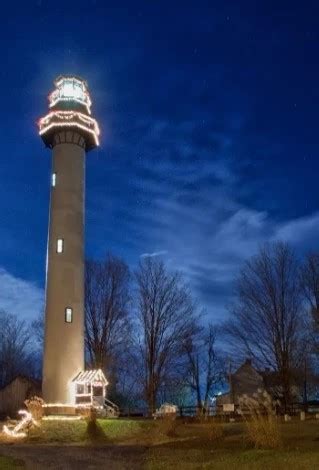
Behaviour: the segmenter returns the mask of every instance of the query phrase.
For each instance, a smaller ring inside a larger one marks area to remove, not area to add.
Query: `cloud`
[[[1,267],[0,269],[0,309],[16,315],[20,318],[31,320],[35,319],[39,313],[43,310],[44,300],[44,291],[38,287],[33,283],[14,276]]]
[[[89,218],[91,222],[91,237],[95,246],[116,250],[134,267],[138,258],[168,255],[165,259],[170,268],[181,271],[201,304],[205,307],[212,321],[217,321],[227,316],[227,306],[232,300],[234,282],[244,261],[255,254],[264,242],[279,240],[288,241],[299,252],[315,248],[319,235],[319,212],[288,217],[286,208],[295,209],[293,201],[289,201],[278,172],[280,192],[272,191],[274,187],[275,170],[265,176],[264,147],[255,133],[247,138],[247,127],[252,117],[248,108],[244,112],[226,111],[222,114],[207,112],[201,108],[184,115],[138,116],[136,120],[126,120],[122,113],[112,125],[121,129],[117,135],[113,133],[110,147],[111,161],[103,168],[99,168],[98,185],[88,192]],[[267,144],[267,152],[277,155],[276,151]]]
[[[140,258],[152,257],[156,257],[165,255],[169,252],[166,250],[160,250],[162,251],[158,251],[150,253],[144,253],[140,255]]]
[[[154,164],[155,177],[143,181],[143,191],[152,195],[149,200],[153,201],[135,214],[136,218],[132,222],[131,233],[138,232],[142,234],[144,243],[147,247],[166,246],[170,256],[167,262],[171,268],[181,271],[192,288],[195,295],[206,309],[212,319],[217,321],[227,316],[227,307],[232,301],[234,282],[244,261],[254,255],[262,244],[268,241],[284,240],[290,243],[298,252],[309,249],[315,249],[319,234],[319,213],[283,220],[276,220],[268,210],[255,210],[253,202],[244,204],[240,202],[240,188],[235,192],[237,184],[237,176],[231,160],[224,159],[223,165],[225,169],[223,173],[215,171],[219,163],[206,161],[204,170],[193,161],[184,164],[182,171],[187,177],[181,176],[170,160]],[[173,183],[164,179],[171,171]],[[145,256],[157,255],[157,251],[148,251]],[[205,178],[204,174],[211,175]]]
[[[315,212],[315,213],[294,219],[293,219],[281,224],[278,224],[275,235],[275,238],[287,241],[297,247],[304,246],[310,249],[315,249],[318,247],[319,229],[319,212]]]

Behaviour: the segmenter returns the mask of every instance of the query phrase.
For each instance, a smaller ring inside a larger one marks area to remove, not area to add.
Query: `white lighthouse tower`
[[[91,117],[91,102],[86,81],[74,76],[60,76],[54,81],[55,89],[49,96],[49,113],[39,121],[39,132],[46,146],[52,150],[52,165],[51,194],[47,256],[45,325],[43,373],[43,398],[48,403],[73,403],[72,388],[72,380],[84,371],[84,227],[85,163],[86,153],[99,145],[99,129],[96,120]]]

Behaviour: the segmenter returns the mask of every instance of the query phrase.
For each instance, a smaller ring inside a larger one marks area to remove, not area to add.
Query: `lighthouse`
[[[84,226],[85,204],[85,154],[99,145],[99,128],[97,122],[91,115],[91,102],[87,82],[79,77],[65,75],[57,78],[54,83],[55,88],[49,96],[49,109],[47,114],[39,120],[39,133],[46,147],[50,149],[52,154],[52,163],[46,273],[45,326],[42,391],[45,402],[71,404],[75,401],[72,392],[72,382],[75,377],[82,376],[84,369]]]

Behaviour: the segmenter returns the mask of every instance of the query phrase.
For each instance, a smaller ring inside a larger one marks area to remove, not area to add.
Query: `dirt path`
[[[135,470],[143,468],[143,456],[146,450],[146,447],[122,446],[88,447],[82,446],[62,446],[28,445],[4,445],[0,447],[0,455],[11,457],[17,459],[22,459],[25,463],[27,469],[34,470],[52,469],[63,470],[79,470],[83,469],[88,470],[98,469],[117,470]]]

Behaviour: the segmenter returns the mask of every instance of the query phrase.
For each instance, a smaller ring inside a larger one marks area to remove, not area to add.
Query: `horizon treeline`
[[[212,323],[214,312],[205,312],[180,273],[168,268],[163,261],[155,257],[144,257],[132,272],[124,260],[111,254],[100,260],[86,260],[85,279],[85,351],[87,368],[102,368],[109,382],[108,397],[122,407],[139,408],[146,407],[152,413],[159,404],[169,401],[181,406],[194,405],[205,408],[211,404],[217,393],[226,388],[229,376],[246,358],[250,358],[257,370],[269,370],[272,375],[272,395],[279,400],[285,409],[294,401],[305,401],[318,398],[319,378],[317,369],[319,354],[319,253],[309,253],[301,261],[287,243],[277,242],[263,245],[258,252],[244,263],[235,280],[227,317],[224,322]],[[20,374],[41,379],[44,320],[42,315],[30,324],[8,312],[0,311],[0,388]]]

